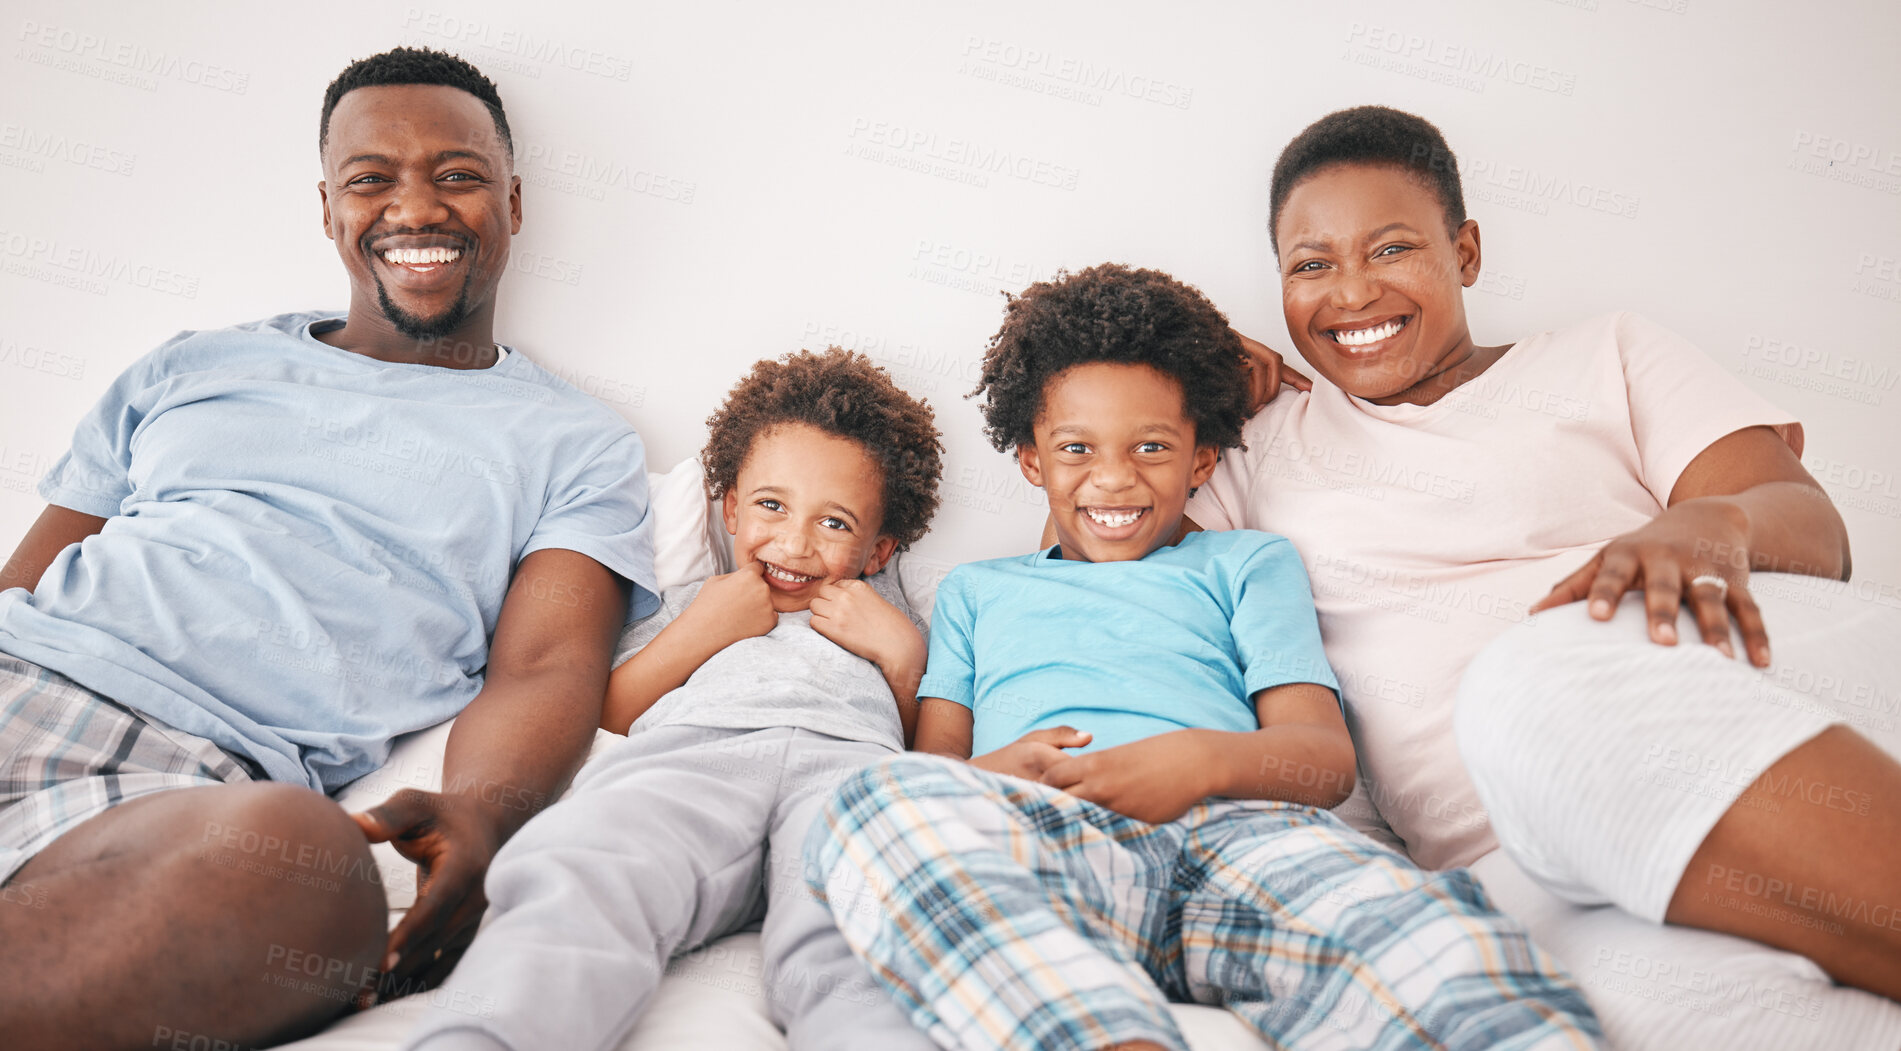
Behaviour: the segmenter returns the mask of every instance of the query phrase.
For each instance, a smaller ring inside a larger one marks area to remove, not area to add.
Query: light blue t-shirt
[[[77,427],[71,449],[39,485],[47,502],[109,520],[101,532],[61,551],[34,589],[0,592],[0,650],[39,664],[142,713],[255,760],[270,778],[332,791],[384,763],[392,737],[455,717],[481,688],[488,647],[514,567],[526,554],[549,547],[580,552],[635,584],[632,616],[656,607],[644,453],[640,438],[620,416],[514,352],[486,371],[382,362],[323,344],[310,334],[339,325],[335,314],[291,314],[228,329],[181,333],[127,369]]]
[[[937,593],[927,669],[918,694],[963,704],[973,710],[973,755],[994,751],[1033,730],[1066,724],[1094,734],[1088,752],[1184,728],[1252,731],[1259,726],[1251,696],[1264,688],[1302,681],[1339,689],[1325,657],[1306,571],[1292,544],[1278,535],[1246,530],[1194,533],[1137,561],[1092,563],[1062,559],[1052,550],[962,565],[946,576]]]

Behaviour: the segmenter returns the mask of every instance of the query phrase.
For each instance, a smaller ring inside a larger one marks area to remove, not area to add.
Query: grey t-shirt
[[[663,696],[630,727],[629,735],[667,724],[733,729],[796,727],[844,739],[884,745],[902,752],[902,732],[894,697],[879,668],[814,631],[809,612],[780,613],[778,625],[768,634],[738,641],[711,657],[682,685]],[[700,581],[664,590],[660,610],[626,627],[617,649],[616,666],[633,656],[682,613],[698,594]],[[922,633],[924,628],[903,597],[893,573],[883,572],[866,578],[877,593],[906,614]]]

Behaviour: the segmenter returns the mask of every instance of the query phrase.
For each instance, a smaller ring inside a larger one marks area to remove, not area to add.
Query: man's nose
[[[452,216],[434,179],[405,177],[398,180],[389,197],[384,216],[387,222],[400,228],[424,229],[447,221]]]

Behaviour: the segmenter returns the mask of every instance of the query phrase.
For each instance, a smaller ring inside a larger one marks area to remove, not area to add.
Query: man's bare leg
[[[1901,1000],[1901,828],[1901,763],[1846,726],[1836,725],[1792,751],[1765,771],[1724,815],[1693,856],[1665,915],[1669,922],[1734,934],[1808,956],[1839,982]]]
[[[339,806],[314,791],[291,785],[262,783],[182,789],[145,796],[100,814],[66,834],[22,868],[0,892],[0,1029],[9,1045],[44,1049],[150,1047],[157,1038],[180,1034],[261,1047],[312,1032],[342,1011],[378,963],[386,937],[386,903],[364,834]]]

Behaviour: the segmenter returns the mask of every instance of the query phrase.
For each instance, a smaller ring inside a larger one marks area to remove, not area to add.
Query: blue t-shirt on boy
[[[639,436],[617,414],[514,352],[484,371],[384,362],[329,346],[311,335],[342,324],[335,314],[290,314],[232,328],[179,334],[128,369],[77,427],[72,447],[39,486],[47,502],[109,520],[101,532],[63,550],[31,593],[18,587],[0,594],[0,650],[67,676],[105,697],[254,760],[270,778],[332,791],[384,763],[391,738],[456,716],[481,688],[488,647],[514,567],[530,552],[553,547],[584,553],[634,584],[631,616],[656,607],[644,453]]]
[[[1324,654],[1307,575],[1293,544],[1278,535],[1246,530],[1194,533],[1137,561],[1095,563],[1062,559],[1055,550],[960,565],[944,579],[936,595],[928,662],[918,695],[949,700],[973,709],[973,755],[996,750],[1037,729],[1068,725],[1094,734],[1088,752],[1190,727],[1247,732],[1259,728],[1251,696],[1264,688],[1300,682],[1339,688]]]

